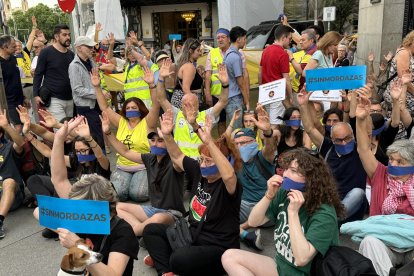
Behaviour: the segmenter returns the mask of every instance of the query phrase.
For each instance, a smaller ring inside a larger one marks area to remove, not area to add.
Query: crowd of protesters
[[[355,65],[356,38],[332,31],[325,33],[317,26],[311,26],[300,33],[290,27],[285,16],[274,32],[275,41],[264,49],[260,60],[259,83],[263,84],[282,79],[286,80],[285,100],[265,105],[254,105],[250,96],[250,83],[245,54],[246,30],[237,26],[231,29],[219,28],[216,33],[217,46],[208,52],[205,66],[198,63],[206,45],[195,38],[188,38],[181,46],[175,41],[156,51],[147,49],[147,45],[131,30],[118,54],[114,52],[117,42],[112,33],[98,42],[99,33],[106,28],[97,22],[94,40],[85,36],[78,36],[71,47],[70,28],[63,24],[55,26],[53,38],[48,41],[32,17],[33,28],[25,47],[15,38],[5,35],[0,37],[0,60],[8,109],[0,110],[0,238],[5,238],[6,215],[25,203],[35,208],[34,217],[39,218],[36,194],[62,198],[110,201],[111,231],[107,239],[100,235],[78,235],[66,229],[43,229],[44,238],[58,238],[63,247],[71,248],[80,237],[89,240],[93,249],[104,254],[103,262],[86,267],[94,275],[132,275],[134,262],[140,246],[145,246],[150,254],[143,259],[144,264],[155,268],[159,275],[310,275],[313,260],[319,252],[323,257],[333,245],[338,245],[340,225],[374,216],[400,214],[414,215],[414,144],[412,136],[414,105],[414,31],[408,33],[396,50],[385,55],[377,73],[374,67],[375,54],[369,53],[366,85],[358,89],[341,91],[342,102],[310,101],[311,92],[306,90],[306,72],[314,70]],[[414,248],[392,248],[379,236],[366,235],[360,245],[360,253],[371,260],[378,275],[384,276],[413,260]],[[168,228],[187,217],[192,244],[173,250],[168,238]],[[258,254],[263,248],[262,227],[274,227],[275,258]],[[124,73],[124,92],[118,93],[110,90],[104,79],[111,73]],[[240,240],[257,252],[240,250]],[[111,147],[117,154],[116,164],[110,164]],[[33,85],[20,81],[32,77]],[[185,192],[190,197],[189,203],[183,201]],[[26,187],[33,197],[27,199]]]

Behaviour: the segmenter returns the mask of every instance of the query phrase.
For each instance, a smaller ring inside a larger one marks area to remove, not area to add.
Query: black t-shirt
[[[7,60],[0,57],[0,61],[3,77],[8,108],[15,109],[18,105],[22,105],[24,99],[22,86],[20,78],[20,72],[17,63],[16,57],[12,56]]]
[[[87,59],[86,61],[81,58],[78,56],[80,61],[81,61],[83,65],[84,65],[88,72],[91,72],[92,68],[93,67],[90,59]]]
[[[142,154],[141,158],[147,170],[148,185],[150,202],[153,207],[167,210],[171,209],[179,211],[183,214],[186,212],[183,203],[183,193],[184,173],[175,171],[169,155],[164,156],[158,164],[157,155],[151,154]]]
[[[5,143],[0,147],[0,176],[2,181],[8,178],[14,179],[19,185],[21,191],[24,193],[23,181],[21,177],[19,169],[24,156],[24,150],[20,155],[15,151],[13,147],[13,142],[9,141]]]
[[[123,275],[126,276],[133,276],[133,269],[134,259],[137,259],[139,249],[139,245],[136,237],[131,226],[127,222],[122,219],[120,219],[118,223],[111,232],[111,233],[107,238],[104,247],[100,253],[104,256],[101,263],[108,264],[108,260],[110,252],[118,252],[126,255],[130,257],[124,272]],[[99,252],[104,235],[95,235],[90,234],[86,235],[82,235],[83,238],[88,238],[92,241],[93,245],[93,251]],[[113,218],[110,223],[113,224]]]
[[[183,166],[187,176],[193,188],[192,189],[189,210],[189,216],[190,230],[193,237],[195,234],[200,220],[203,215],[207,205],[208,209],[201,231],[195,243],[197,245],[214,245],[226,248],[240,248],[239,235],[239,217],[242,191],[242,187],[238,182],[234,194],[230,196],[222,179],[212,183],[208,183],[205,179],[202,179],[199,164],[197,161],[186,156],[183,160]]]
[[[365,192],[366,184],[366,178],[367,176],[360,159],[357,150],[356,143],[354,150],[350,154],[339,156],[338,155],[331,140],[325,137],[321,146],[320,153],[325,158],[327,163],[331,169],[337,183],[337,188],[341,201],[346,195],[346,194],[354,188],[362,188]]]
[[[92,174],[96,174],[101,176],[109,180],[111,174],[110,167],[106,170],[102,168],[97,160],[90,162],[93,164],[90,166],[86,166],[83,164],[79,163],[79,162],[76,155],[70,152],[69,156],[69,160],[71,168],[75,173],[74,177],[80,179],[81,175]]]
[[[51,91],[51,96],[63,100],[72,100],[72,93],[68,71],[69,65],[72,61],[74,57],[74,53],[69,50],[65,53],[61,53],[51,45],[43,49],[42,50],[39,55],[33,82],[33,96],[39,96],[39,91],[41,86],[44,86]]]

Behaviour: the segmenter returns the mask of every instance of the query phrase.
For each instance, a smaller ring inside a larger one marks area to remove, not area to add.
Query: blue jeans
[[[232,97],[228,99],[228,103],[225,108],[226,114],[227,124],[232,119],[233,115],[237,109],[243,109],[243,98],[241,94]],[[240,118],[235,121],[233,127],[233,129],[241,128],[242,126],[242,116],[240,116]]]
[[[141,170],[133,173],[120,170],[118,167],[111,175],[110,179],[119,197],[120,201],[126,201],[130,199],[136,202],[143,202],[149,200],[148,191],[148,187],[147,170]]]
[[[342,201],[341,201],[345,208],[346,215],[346,219],[354,215],[359,211],[360,211],[362,206],[364,206],[366,199],[365,195],[365,191],[360,188],[353,188],[352,190],[348,192]]]

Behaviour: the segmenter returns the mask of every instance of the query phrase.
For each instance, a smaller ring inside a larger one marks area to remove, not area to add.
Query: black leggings
[[[169,244],[166,234],[167,225],[163,224],[148,224],[143,231],[143,238],[147,249],[154,262],[158,275],[168,272],[172,272],[179,275],[212,275],[212,276],[225,274],[225,271],[221,263],[221,255],[227,250],[219,246],[209,245],[197,245],[181,248],[173,252]]]
[[[55,190],[50,176],[38,175],[33,175],[28,178],[27,183],[27,187],[34,197],[36,194],[43,195],[49,196],[58,197],[58,196]]]

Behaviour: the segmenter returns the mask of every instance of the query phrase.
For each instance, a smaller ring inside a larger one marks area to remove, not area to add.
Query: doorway
[[[191,22],[187,22],[183,19],[181,15],[184,12],[167,12],[159,13],[160,39],[160,45],[164,45],[169,39],[169,34],[181,34],[182,40],[177,42],[182,45],[188,37],[196,38],[198,39],[201,35],[201,11],[193,11],[196,15]]]

